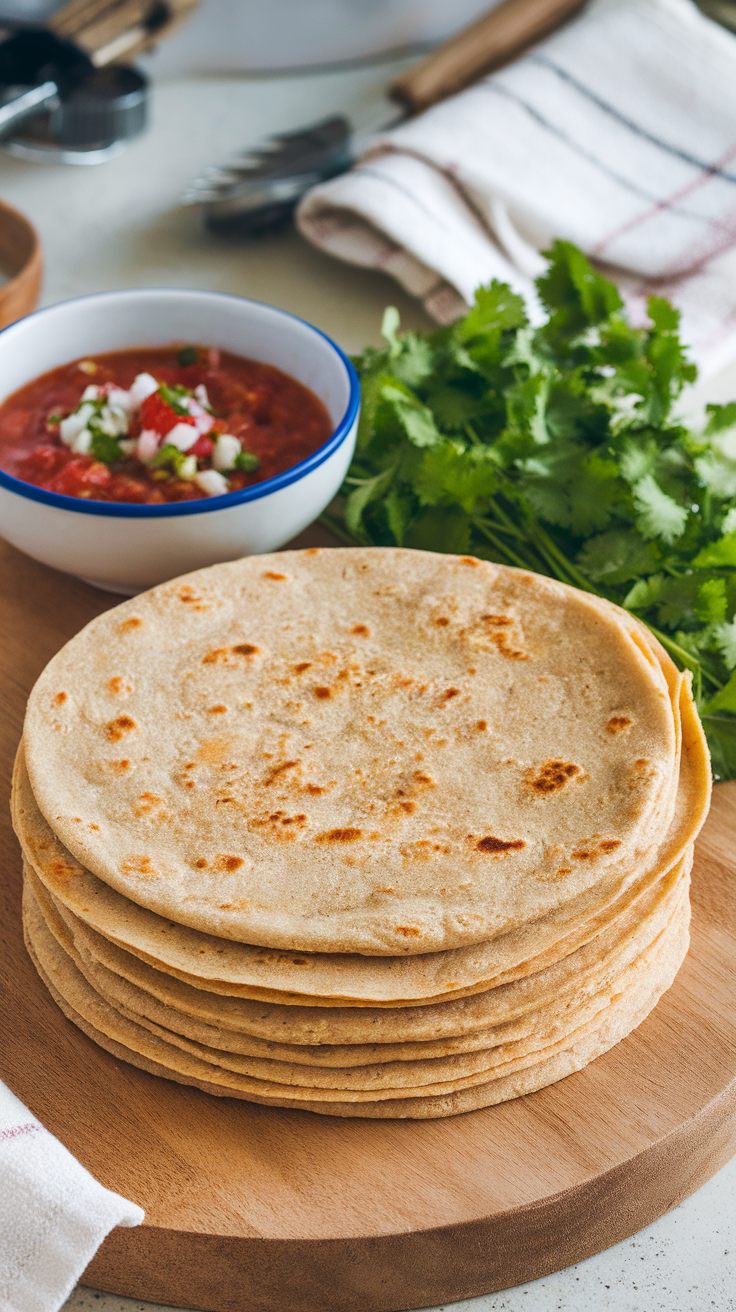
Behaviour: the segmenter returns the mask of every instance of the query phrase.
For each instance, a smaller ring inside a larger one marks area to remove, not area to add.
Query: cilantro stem
[[[562,579],[561,581],[570,581],[572,585],[582,589],[600,597],[605,596],[582,573],[576,566],[566,558],[556,545],[551,537],[537,524],[534,524],[534,535],[538,542],[540,550],[544,546],[552,558],[558,563],[558,567],[566,572],[569,580]]]
[[[326,511],[319,516],[317,521],[331,533],[347,545],[351,546],[355,546],[355,538],[348,534],[337,517]]]
[[[525,570],[537,568],[537,562],[525,560],[500,540],[491,530],[482,519],[473,519],[472,523],[479,531],[509,563]]]

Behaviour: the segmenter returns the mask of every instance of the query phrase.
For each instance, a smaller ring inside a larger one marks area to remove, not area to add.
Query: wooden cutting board
[[[0,1077],[103,1183],[147,1209],[143,1227],[113,1230],[86,1271],[83,1282],[120,1294],[213,1312],[369,1312],[424,1307],[492,1291],[561,1269],[629,1236],[692,1193],[736,1153],[736,782],[716,787],[711,815],[699,842],[693,871],[693,947],[672,988],[637,1032],[582,1071],[540,1092],[493,1108],[435,1122],[350,1121],[220,1099],[145,1074],[100,1050],[61,1015],[36,976],[23,948],[20,917],[21,862],[5,802],[2,808],[0,960]],[[42,667],[67,638],[117,599],[35,563],[0,542],[0,768],[5,799],[27,695]],[[325,542],[314,529],[295,546]]]

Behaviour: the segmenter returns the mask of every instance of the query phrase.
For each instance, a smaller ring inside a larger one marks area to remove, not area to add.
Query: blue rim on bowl
[[[313,453],[283,473],[247,488],[213,497],[204,496],[192,501],[145,505],[131,503],[95,501],[46,490],[17,478],[0,469],[0,486],[29,499],[76,512],[94,515],[137,518],[153,518],[202,513],[231,507],[259,499],[291,484],[321,465],[342,443],[350,433],[357,415],[360,401],[360,386],[357,374],[349,358],[329,336],[314,325],[292,313],[266,303],[226,293],[204,293],[272,310],[303,325],[325,340],[342,360],[348,374],[350,393],[346,410],[329,439]],[[0,330],[0,336],[30,319],[36,319],[58,309],[57,304],[37,311],[18,322]],[[140,290],[175,292],[175,288],[147,288],[143,289],[122,289],[114,295],[136,295]],[[72,299],[76,302],[94,301],[111,293],[103,292]]]

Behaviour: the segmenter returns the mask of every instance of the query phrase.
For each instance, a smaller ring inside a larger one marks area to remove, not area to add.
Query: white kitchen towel
[[[144,1219],[144,1210],[100,1185],[74,1156],[32,1116],[26,1107],[0,1081],[0,1312],[58,1312],[107,1234],[115,1225],[136,1226]]]
[[[635,322],[646,323],[646,298],[652,294],[667,296],[681,309],[683,335],[700,366],[711,373],[736,353],[736,36],[703,16],[689,0],[593,0],[582,15],[514,64],[376,139],[352,172],[314,188],[301,202],[297,217],[300,230],[316,245],[342,259],[390,272],[440,323],[450,322],[464,311],[478,285],[499,277],[523,293],[537,318],[533,280],[545,266],[539,252],[555,238],[571,240],[619,283]]]

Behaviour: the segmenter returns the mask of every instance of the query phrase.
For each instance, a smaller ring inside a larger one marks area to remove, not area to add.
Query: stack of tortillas
[[[692,846],[707,810],[711,782],[707,750],[686,680],[643,627],[615,606],[547,579],[473,559],[397,549],[325,549],[255,557],[207,569],[154,589],[96,618],[50,662],[31,693],[16,770],[12,813],[26,863],[24,914],[28,949],[64,1014],[100,1045],[144,1070],[221,1095],[342,1116],[430,1118],[482,1107],[536,1090],[586,1065],[638,1026],[670,985],[687,950]]]

